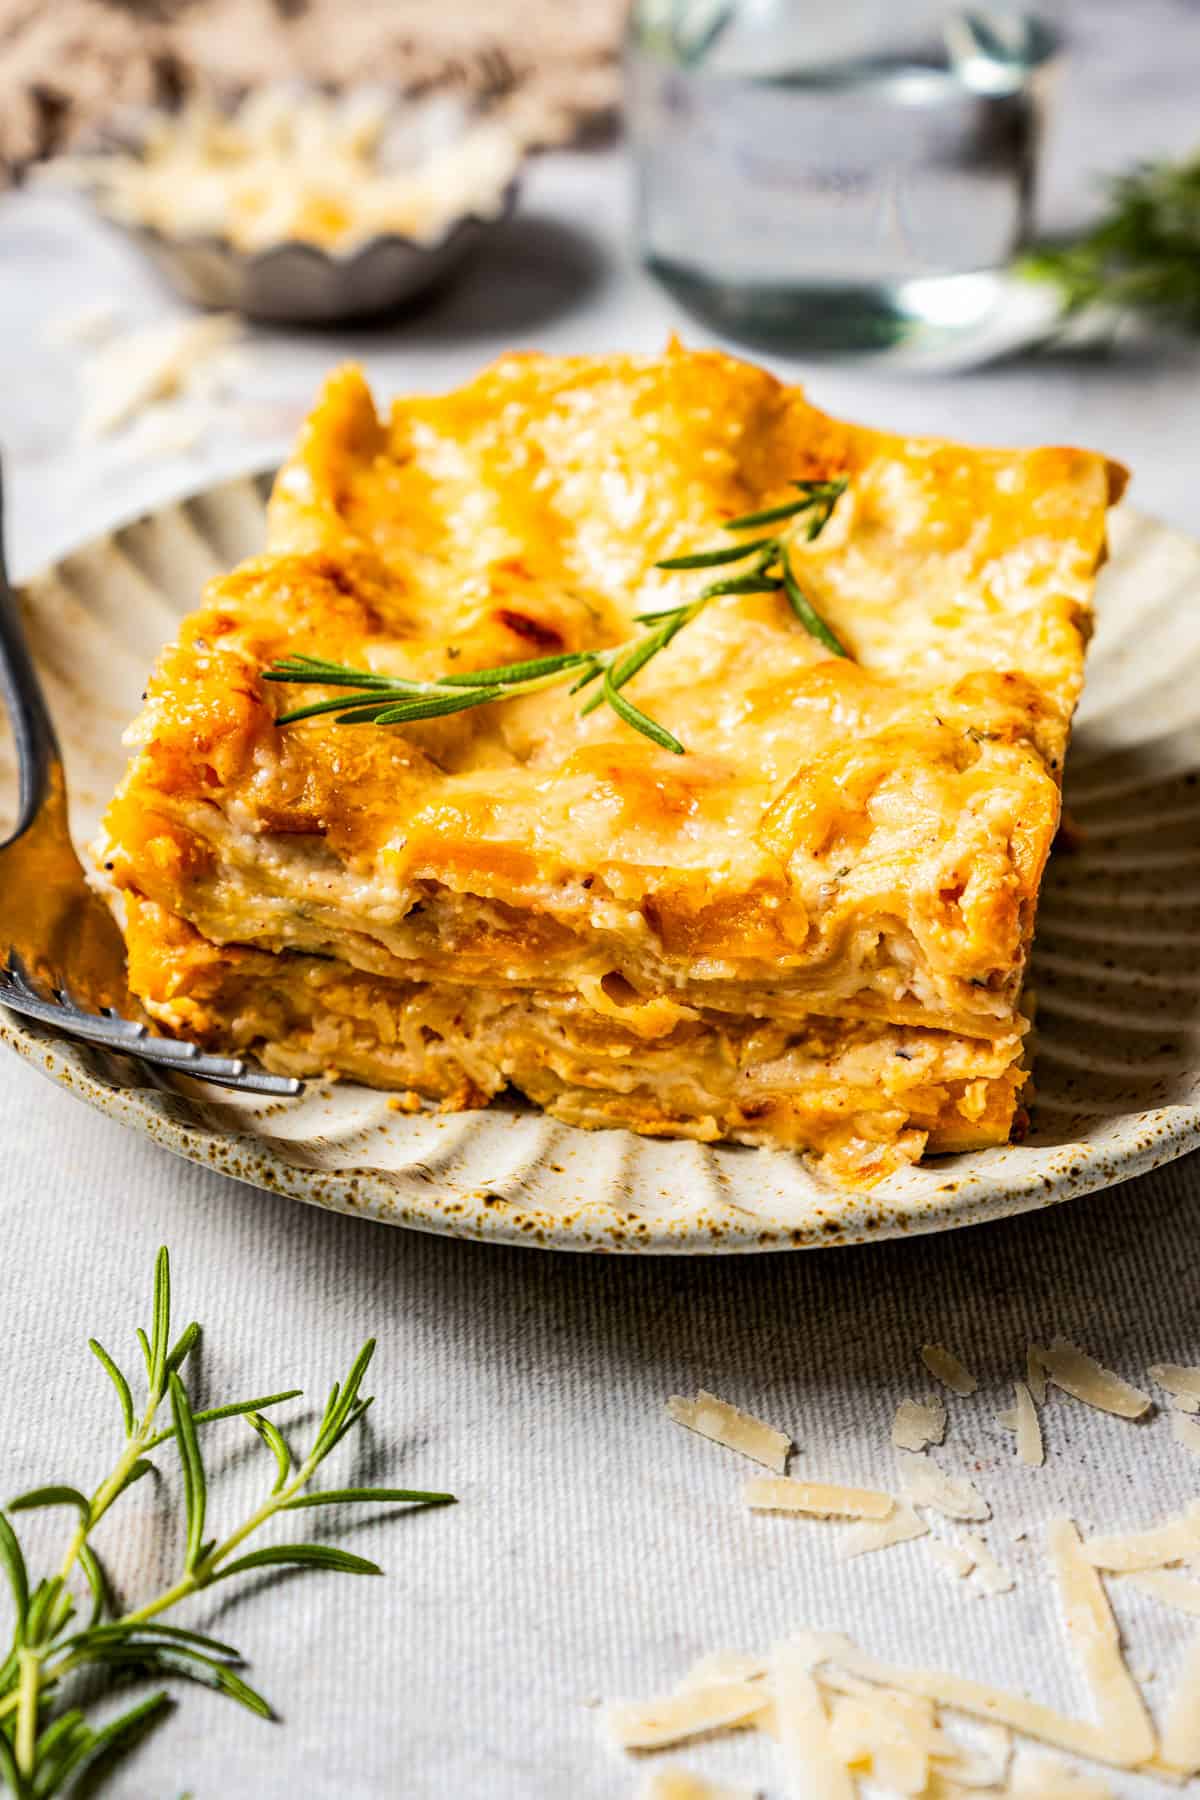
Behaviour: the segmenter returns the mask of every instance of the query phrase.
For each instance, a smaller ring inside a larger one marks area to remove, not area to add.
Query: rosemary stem
[[[273,1494],[238,1528],[213,1548],[194,1568],[153,1600],[130,1612],[123,1614],[115,1623],[126,1627],[147,1622],[209,1584],[219,1567],[243,1542],[288,1504],[303,1489],[320,1461],[310,1458],[298,1468],[291,1482]]]
[[[87,1518],[81,1518],[69,1542],[58,1574],[64,1583],[73,1569],[90,1532],[120,1495],[125,1480],[133,1466],[143,1454],[151,1436],[154,1419],[161,1397],[160,1393],[151,1392],[143,1418],[110,1473],[91,1497]]]
[[[23,1648],[18,1652],[19,1682],[15,1698],[17,1715],[14,1742],[14,1752],[18,1769],[27,1777],[33,1773],[36,1761],[37,1726],[41,1686],[41,1658],[36,1650]]]

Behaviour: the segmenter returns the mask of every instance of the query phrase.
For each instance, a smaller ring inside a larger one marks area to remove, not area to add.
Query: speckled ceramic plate
[[[1125,509],[1113,518],[1113,556],[1099,583],[1097,632],[1066,785],[1075,846],[1055,853],[1044,892],[1034,964],[1039,1023],[1033,1132],[1021,1145],[932,1161],[861,1196],[831,1192],[792,1154],[641,1139],[621,1131],[582,1133],[520,1106],[454,1115],[393,1113],[384,1095],[350,1084],[312,1084],[297,1102],[256,1103],[182,1079],[152,1086],[144,1069],[47,1036],[31,1024],[0,1012],[0,1038],[62,1085],[169,1149],[253,1184],[327,1207],[433,1232],[581,1250],[706,1253],[842,1244],[968,1224],[1055,1203],[1131,1177],[1200,1145],[1200,545]],[[66,557],[25,590],[28,625],[65,743],[77,840],[86,844],[124,763],[120,732],[136,710],[146,670],[207,577],[260,547],[266,481],[243,478],[157,511]]]

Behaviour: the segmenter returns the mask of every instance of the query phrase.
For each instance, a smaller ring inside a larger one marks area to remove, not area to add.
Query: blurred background
[[[744,350],[807,385],[819,404],[900,426],[1016,442],[1045,437],[1084,439],[1154,472],[1147,504],[1187,525],[1192,509],[1187,462],[1200,327],[1200,3],[1188,0],[1059,0],[960,8],[936,0],[463,0],[0,0],[0,436],[10,471],[10,538],[18,571],[157,499],[278,456],[326,367],[347,355],[362,358],[382,390],[446,387],[510,346],[565,352],[660,348],[669,333]]]

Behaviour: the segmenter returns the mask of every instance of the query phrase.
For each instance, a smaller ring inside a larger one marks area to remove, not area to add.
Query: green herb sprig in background
[[[0,1563],[11,1591],[15,1619],[11,1645],[0,1667],[0,1779],[17,1800],[48,1800],[134,1743],[170,1706],[166,1691],[158,1691],[99,1729],[88,1724],[81,1709],[64,1703],[64,1693],[78,1673],[99,1668],[119,1673],[180,1675],[214,1688],[263,1717],[272,1717],[268,1702],[236,1672],[244,1662],[234,1647],[199,1632],[158,1622],[161,1614],[216,1582],[262,1569],[299,1566],[367,1576],[383,1573],[375,1563],[327,1544],[305,1541],[242,1551],[248,1539],[279,1513],[346,1502],[448,1504],[454,1497],[447,1493],[359,1487],[307,1491],[317,1469],[363,1418],[373,1401],[360,1393],[375,1343],[364,1344],[343,1384],[335,1384],[307,1453],[297,1457],[264,1409],[300,1396],[299,1388],[195,1411],[181,1372],[201,1333],[194,1321],[172,1343],[169,1259],[165,1247],[157,1254],[151,1332],[137,1331],[146,1373],[146,1398],[139,1413],[128,1378],[94,1338],[89,1345],[113,1384],[121,1411],[126,1441],[109,1474],[90,1495],[70,1485],[50,1485],[16,1496],[0,1514]],[[95,1527],[126,1490],[155,1469],[147,1454],[173,1439],[182,1472],[186,1539],[181,1573],[165,1590],[130,1611],[119,1612],[90,1538]],[[208,1535],[208,1486],[199,1437],[205,1425],[242,1415],[273,1455],[273,1479],[259,1506],[225,1535]],[[57,1572],[34,1583],[10,1515],[49,1506],[72,1511],[76,1521]],[[86,1622],[79,1621],[75,1584],[87,1606]]]
[[[624,690],[628,683],[718,596],[766,592],[783,592],[800,624],[831,653],[844,657],[848,653],[806,596],[790,559],[790,537],[802,524],[808,543],[820,536],[848,482],[843,478],[827,481],[795,481],[798,499],[728,521],[722,528],[734,534],[788,521],[788,529],[744,543],[669,558],[654,565],[665,571],[694,570],[749,561],[748,571],[708,582],[691,601],[635,617],[646,630],[640,638],[608,649],[575,651],[424,682],[374,673],[312,656],[292,655],[264,670],[264,680],[361,690],[360,699],[342,695],[290,710],[276,718],[277,727],[331,712],[339,724],[399,725],[450,715],[571,681],[572,696],[598,681],[602,684],[580,710],[585,716],[606,703],[622,721],[666,750],[683,755],[685,747],[671,731],[633,704]]]
[[[1019,265],[1027,275],[1053,283],[1059,290],[1068,315],[1099,307],[1113,314],[1131,313],[1193,332],[1200,332],[1200,157],[1183,161],[1146,163],[1108,183],[1109,206],[1096,226],[1078,237],[1036,248]]]

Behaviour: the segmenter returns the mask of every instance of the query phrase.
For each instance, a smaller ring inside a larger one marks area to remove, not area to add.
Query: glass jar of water
[[[807,352],[884,349],[947,339],[977,328],[996,307],[1003,269],[1028,239],[1045,90],[1057,42],[1051,20],[1000,4],[960,11],[933,0],[636,0],[627,43],[627,116],[636,168],[640,249],[649,267],[688,310],[719,330],[762,347]]]

